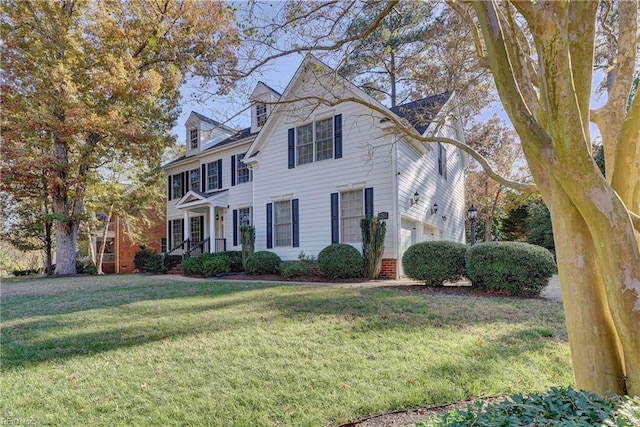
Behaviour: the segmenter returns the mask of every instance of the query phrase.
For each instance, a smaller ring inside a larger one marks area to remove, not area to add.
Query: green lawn
[[[6,281],[2,284],[1,317],[1,352],[2,358],[0,418],[27,420],[43,425],[306,426],[334,425],[377,413],[507,393],[541,391],[552,385],[574,385],[561,304],[542,300],[430,296],[380,288],[358,289],[333,286],[169,281],[150,276],[127,275]]]

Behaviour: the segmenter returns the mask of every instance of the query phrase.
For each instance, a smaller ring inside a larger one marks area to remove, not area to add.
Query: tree
[[[638,1],[603,2],[563,1],[488,1],[465,3],[452,0],[447,3],[469,24],[481,64],[489,67],[502,104],[519,136],[535,186],[501,177],[483,156],[460,141],[446,138],[412,137],[425,143],[446,142],[469,153],[490,176],[506,186],[525,191],[539,190],[551,214],[563,299],[572,303],[565,305],[565,314],[577,387],[597,392],[640,393],[640,122],[640,96],[630,96],[638,63]],[[285,20],[269,28],[271,40],[277,37],[278,29],[308,28],[304,23],[315,22],[314,32],[318,36],[344,28],[343,22],[362,12],[362,3],[326,3],[294,3],[286,8]],[[288,47],[280,46],[271,58],[307,51],[336,51],[367,37],[399,1],[389,1],[369,26],[356,36],[311,39],[308,43],[297,41]],[[605,33],[609,42],[604,49],[607,60],[605,86],[607,102],[592,112],[590,105],[596,65],[596,42]],[[592,157],[590,121],[598,125],[605,151],[606,177],[602,175]],[[340,102],[358,102],[356,98],[335,90],[314,99],[325,105],[335,105]],[[387,115],[388,123],[411,134],[411,130],[393,115]],[[264,57],[250,65],[246,71],[254,70],[270,61]],[[384,114],[383,110],[370,103],[371,110]]]
[[[538,188],[551,213],[563,299],[572,303],[564,305],[577,387],[600,392],[640,394],[640,252],[638,248],[640,237],[640,97],[635,96],[627,108],[637,60],[638,24],[638,3],[634,1],[619,2],[614,42],[610,54],[616,59],[608,70],[607,103],[595,111],[589,110],[595,61],[594,51],[598,22],[598,2],[508,2],[501,4],[491,1],[472,4],[481,30],[487,57],[503,104],[521,139],[524,152]],[[603,177],[592,157],[589,124],[592,120],[598,125],[605,150],[607,177]]]
[[[338,71],[342,75],[357,82],[360,87],[371,96],[379,100],[389,99],[392,108],[398,104],[398,89],[407,84],[404,80],[410,76],[410,70],[417,62],[429,44],[431,21],[433,5],[426,2],[410,0],[398,4],[396,8],[382,20],[369,36],[361,40],[359,44],[350,49],[344,64]],[[386,4],[379,2],[371,2],[371,7],[365,9],[367,13],[356,17],[349,26],[345,35],[352,36],[362,33],[380,13]]]
[[[111,0],[96,2],[85,0],[41,1],[18,0],[2,2],[3,65],[0,80],[3,95],[2,102],[3,168],[20,175],[22,159],[27,158],[47,178],[55,219],[56,247],[56,274],[74,273],[76,244],[79,225],[86,216],[84,206],[88,183],[96,176],[101,165],[109,159],[159,159],[168,142],[167,134],[178,111],[179,86],[189,76],[200,76],[205,81],[215,81],[222,92],[230,81],[235,63],[234,47],[237,42],[233,11],[224,3],[203,1],[182,2],[142,0],[134,2]],[[5,157],[5,149],[14,153],[21,151],[18,157]]]

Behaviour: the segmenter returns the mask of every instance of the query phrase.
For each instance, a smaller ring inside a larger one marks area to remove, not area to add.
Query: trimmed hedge
[[[243,258],[242,251],[227,251],[223,252],[220,252],[220,254],[224,255],[227,259],[229,267],[229,272],[240,272],[244,271],[243,262]]]
[[[531,244],[519,242],[487,242],[477,244],[469,248],[466,255],[467,277],[479,288],[490,290],[499,290],[511,295],[535,296],[539,294],[542,289],[547,286],[551,276],[557,272],[556,265],[552,255],[547,249]]]
[[[151,272],[156,273],[164,271],[164,268],[162,255],[156,253],[152,253],[151,255],[147,257],[143,270],[146,272]]]
[[[259,251],[247,256],[245,263],[245,271],[251,274],[281,274],[281,266],[280,268],[281,260],[277,254],[267,251]]]
[[[146,264],[149,258],[158,253],[147,248],[143,248],[135,253],[133,262],[134,262],[135,269],[141,272],[146,271]]]
[[[425,284],[431,286],[442,286],[445,281],[456,281],[461,279],[466,274],[465,263],[465,255],[467,248],[465,244],[448,241],[430,241],[415,244],[409,247],[405,252],[402,258],[402,264],[404,273],[409,277],[415,280],[424,281]]]
[[[204,253],[194,257],[186,258],[182,263],[183,273],[189,275],[202,275],[208,277],[212,277],[222,273],[226,273],[231,271],[228,254],[224,252],[219,253]]]
[[[456,409],[444,415],[438,416],[427,425],[441,427],[462,427],[471,425],[481,427],[504,426],[593,426],[597,425],[618,426],[632,426],[637,424],[640,419],[640,399],[635,398],[612,396],[602,397],[587,391],[581,391],[570,388],[559,388],[553,387],[543,393],[526,395],[518,394],[507,397],[504,401],[489,404],[479,401],[470,403],[465,410],[461,409]],[[427,423],[419,422],[416,427],[426,427]]]
[[[282,277],[289,279],[297,277],[304,276],[309,274],[309,269],[302,264],[298,262],[293,261],[289,261],[282,264]]]
[[[347,244],[333,244],[324,248],[318,255],[318,264],[320,272],[323,276],[330,278],[355,278],[362,277],[363,273],[363,260],[362,256],[358,250],[352,246]]]

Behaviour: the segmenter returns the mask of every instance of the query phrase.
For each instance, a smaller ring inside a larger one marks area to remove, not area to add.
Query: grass
[[[542,391],[553,385],[574,385],[561,304],[543,300],[432,296],[381,288],[362,289],[315,285],[290,285],[207,281],[191,282],[171,281],[151,276],[130,275],[23,280],[3,283],[1,307],[1,377],[0,418],[27,420],[43,425],[154,425],[315,426],[334,425],[377,413],[507,393]]]

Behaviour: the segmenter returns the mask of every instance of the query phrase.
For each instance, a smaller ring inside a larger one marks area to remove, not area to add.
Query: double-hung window
[[[305,125],[296,128],[296,141],[297,163],[299,165],[301,165],[313,162],[313,144],[313,123]]]
[[[171,220],[171,232],[172,230],[171,239],[172,237],[171,245],[173,249],[183,241],[183,220],[181,219]]]
[[[247,226],[251,225],[251,208],[249,207],[245,207],[247,208],[242,208],[238,209],[238,224],[240,228],[243,226]]]
[[[219,179],[219,164],[216,160],[215,162],[208,163],[206,168],[207,172],[207,191],[215,190],[218,189]]]
[[[342,242],[347,243],[362,243],[362,234],[360,226],[360,220],[364,217],[363,196],[363,191],[361,190],[346,191],[341,193],[341,206]]]
[[[189,133],[190,144],[190,148],[193,149],[197,149],[198,147],[199,140],[198,133],[198,129],[191,129]]]
[[[236,156],[236,164],[237,182],[238,184],[242,183],[251,182],[251,172],[247,165],[242,161],[246,154],[240,154]]]
[[[300,165],[333,158],[334,135],[333,128],[333,118],[321,120],[302,126],[296,127],[296,142],[297,164]]]
[[[172,199],[177,199],[181,198],[184,194],[183,189],[184,191],[183,180],[183,173],[179,173],[172,176]]]
[[[257,127],[261,127],[266,123],[267,119],[267,109],[266,104],[261,103],[256,105],[256,117]]]
[[[190,190],[195,191],[200,191],[200,169],[198,168],[190,171],[189,175],[190,177]]]
[[[290,200],[274,202],[274,219],[275,241],[275,247],[292,246],[291,232],[292,230],[291,201]]]

